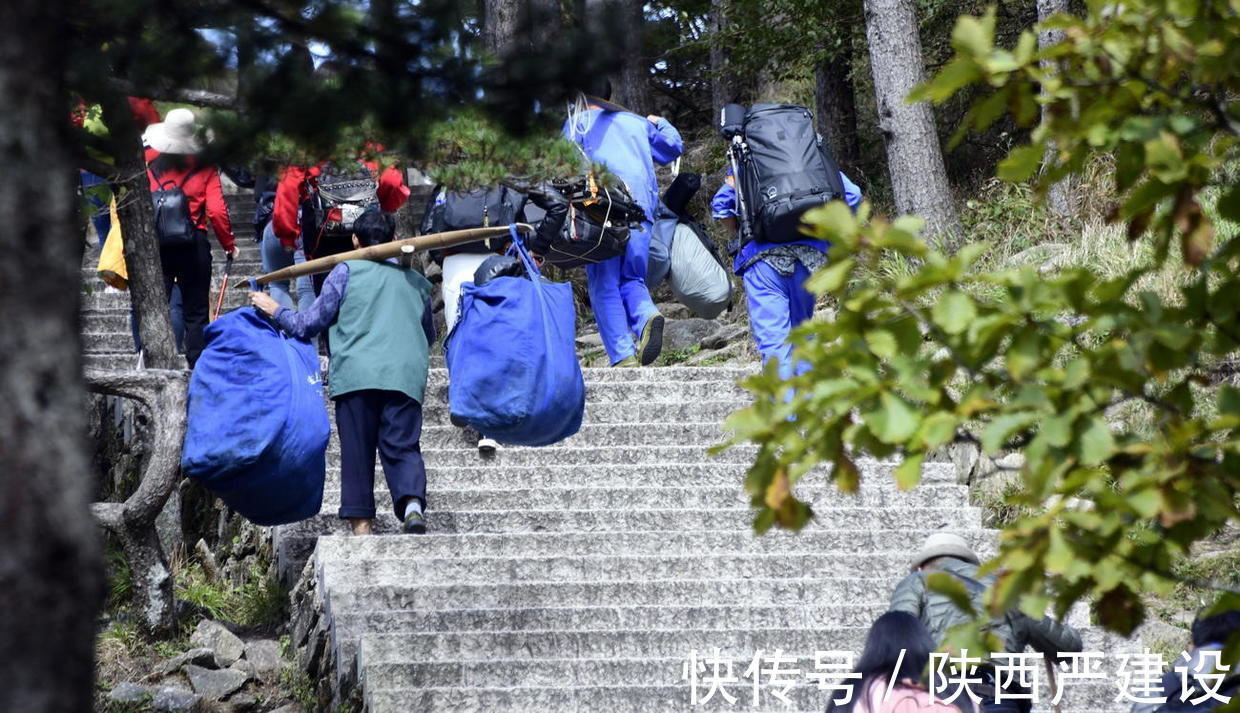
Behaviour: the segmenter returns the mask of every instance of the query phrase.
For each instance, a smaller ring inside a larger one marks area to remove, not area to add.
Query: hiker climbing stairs
[[[754,365],[584,370],[588,396],[584,423],[578,435],[546,448],[500,448],[491,458],[480,454],[473,439],[448,423],[445,369],[433,367],[425,403],[422,447],[428,471],[428,534],[400,535],[380,469],[376,472],[377,535],[354,538],[336,515],[339,499],[339,444],[333,433],[321,514],[273,532],[279,565],[288,582],[306,571],[326,638],[323,652],[340,691],[355,690],[369,713],[417,711],[593,711],[654,713],[697,710],[823,710],[828,696],[814,681],[816,651],[860,652],[869,624],[885,610],[892,587],[908,571],[909,557],[929,532],[944,528],[961,534],[985,555],[996,542],[949,463],[927,463],[922,486],[908,493],[895,489],[891,463],[860,459],[861,493],[840,494],[822,473],[810,474],[797,492],[817,513],[803,532],[754,535],[743,481],[756,449],[742,446],[712,456],[707,449],[723,439],[722,420],[748,400],[737,383]],[[83,331],[86,365],[130,369],[137,365],[129,333],[128,294],[103,291],[89,255],[84,263]],[[1070,686],[1063,711],[1097,713],[1127,710],[1110,678]],[[243,256],[233,266],[234,278],[262,273],[243,207],[233,212]],[[689,665],[717,656],[731,663],[719,673],[731,679],[705,703],[713,668]],[[1113,653],[1120,643],[1085,627],[1085,650]],[[755,706],[754,657],[792,656],[773,677],[769,660],[761,661]],[[246,304],[244,290],[230,290],[224,308]],[[1052,710],[1044,680],[1035,711]],[[294,646],[309,633],[294,626]],[[216,286],[224,260],[216,249]]]

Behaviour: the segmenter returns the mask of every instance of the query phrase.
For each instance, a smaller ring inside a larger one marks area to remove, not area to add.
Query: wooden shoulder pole
[[[257,282],[262,285],[330,271],[334,266],[349,260],[366,260],[381,261],[402,256],[408,246],[415,252],[446,248],[492,238],[503,237],[509,235],[509,227],[501,226],[445,232],[400,240],[324,257],[293,265],[258,277]],[[517,230],[528,236],[535,229],[529,224],[517,223]],[[235,286],[239,289],[249,289],[249,281],[241,281]]]

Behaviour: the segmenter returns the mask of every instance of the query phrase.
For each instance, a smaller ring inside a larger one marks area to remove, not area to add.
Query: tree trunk
[[[614,43],[613,50],[617,52],[620,60],[620,68],[611,78],[613,90],[611,100],[639,114],[648,114],[654,111],[651,101],[649,85],[649,74],[650,64],[645,55],[645,21],[642,0],[586,0],[581,4],[585,28],[600,38],[605,38]]]
[[[819,65],[815,71],[815,86],[816,110],[820,131],[834,155],[841,170],[854,175],[860,159],[860,153],[854,88],[850,75],[852,55],[851,49],[846,49],[838,56]]]
[[[924,66],[915,13],[911,0],[865,0],[864,6],[878,110],[878,125],[886,144],[889,171],[898,212],[917,215],[926,220],[927,234],[942,250],[953,251],[959,247],[963,233],[950,192],[941,150],[930,105],[926,101],[910,105],[904,100],[912,88],[924,79]]]
[[[1068,176],[1050,186],[1046,198],[1048,208],[1052,214],[1061,220],[1068,220],[1075,216],[1075,198],[1072,186],[1072,177]],[[1038,22],[1043,22],[1054,14],[1068,11],[1068,0],[1037,0]],[[1064,40],[1064,32],[1060,30],[1039,30],[1038,35],[1039,48],[1044,49],[1059,43]],[[1044,158],[1045,165],[1054,159],[1056,149],[1053,144],[1048,146],[1047,154]],[[1044,69],[1053,69],[1054,60],[1044,60],[1042,64]],[[1042,107],[1042,122],[1049,121],[1047,106]]]
[[[491,55],[498,58],[506,56],[516,41],[522,0],[483,0],[483,47]]]
[[[70,144],[63,61],[70,11],[61,0],[11,0],[0,28],[0,105],[0,215],[6,228],[0,234],[0,309],[5,321],[0,333],[0,537],[0,589],[4,594],[5,613],[0,618],[0,695],[4,710],[75,713],[93,708],[95,614],[103,596],[103,572],[98,533],[88,507],[92,480],[85,439],[86,424],[78,326],[83,242],[77,220],[73,160],[66,150]]]
[[[712,117],[716,120],[722,107],[730,103],[737,102],[740,98],[738,83],[730,68],[726,41],[724,37],[727,27],[727,12],[728,0],[712,0],[709,16],[711,41],[709,55],[711,74]]]
[[[133,573],[135,597],[147,628],[153,631],[169,631],[176,622],[173,595],[173,581],[155,524],[170,495],[180,480],[180,463],[186,427],[186,406],[188,371],[182,370],[101,371],[93,370],[86,373],[86,381],[93,392],[135,400],[147,412],[150,425],[148,451],[141,468],[139,486],[124,503],[96,503],[92,509],[99,522],[120,540],[127,562]]]
[[[137,317],[146,366],[161,369],[185,369],[186,362],[176,351],[160,257],[159,243],[155,233],[153,211],[141,137],[124,94],[114,93],[103,105],[103,120],[109,128],[111,154],[116,157],[116,172],[112,179],[113,184],[119,186],[118,215],[123,229],[124,249],[131,301]]]

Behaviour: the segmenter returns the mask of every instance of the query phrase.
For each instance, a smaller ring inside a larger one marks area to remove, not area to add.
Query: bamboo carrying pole
[[[371,260],[378,261],[399,257],[407,252],[404,248],[409,247],[415,252],[446,248],[492,238],[508,236],[510,226],[502,226],[445,232],[395,241],[319,258],[268,273],[257,278],[258,284],[265,285],[275,281],[291,280],[300,277],[329,271],[336,265],[349,260]],[[528,236],[534,229],[530,224],[516,223],[515,228]],[[239,289],[250,289],[249,281],[242,281],[235,286]]]

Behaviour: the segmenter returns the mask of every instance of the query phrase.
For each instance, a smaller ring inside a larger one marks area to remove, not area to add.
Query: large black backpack
[[[462,193],[445,191],[439,188],[433,193],[422,223],[422,233],[427,234],[458,230],[505,225],[516,222],[524,205],[525,199],[523,195],[504,186],[499,186]]]
[[[813,116],[805,107],[786,104],[755,104],[746,111],[742,128],[744,145],[740,163],[739,187],[746,205],[753,239],[773,243],[789,242],[805,237],[798,230],[802,215],[809,209],[844,196],[844,189],[835,160],[814,129]]]
[[[192,168],[179,182],[172,179],[162,180],[162,172],[157,172],[153,165],[148,167],[148,171],[160,189],[152,191],[155,228],[161,247],[174,247],[192,244],[197,228],[190,215],[188,198],[183,191],[184,184],[198,171],[199,167]]]
[[[335,239],[348,239],[352,234],[353,222],[370,206],[378,204],[378,182],[374,173],[361,161],[340,164],[330,163],[324,165],[317,180],[317,188],[303,207],[303,214],[309,209],[313,220],[317,239],[310,242],[316,246],[322,238]]]
[[[525,204],[525,195],[504,186],[497,186],[463,193],[446,191],[439,187],[433,192],[422,220],[421,231],[423,235],[449,231],[508,225],[519,220]],[[496,252],[507,239],[496,239],[496,244],[486,240],[454,247],[453,252],[480,253]],[[432,251],[432,258],[442,260],[441,251]]]

